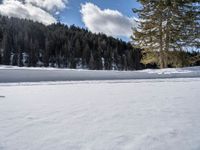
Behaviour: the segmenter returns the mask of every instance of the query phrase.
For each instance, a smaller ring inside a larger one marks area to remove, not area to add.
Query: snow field
[[[143,80],[109,81],[84,81],[80,82],[76,81],[72,82],[35,84],[28,83],[20,85],[16,84],[1,84],[0,87],[0,102],[0,150],[72,150],[170,150],[200,150],[200,98],[200,78],[186,79],[165,79]]]

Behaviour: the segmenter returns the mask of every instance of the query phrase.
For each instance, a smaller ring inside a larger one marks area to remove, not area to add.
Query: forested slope
[[[22,19],[3,17],[5,16],[0,16],[0,64],[5,65],[33,67],[46,67],[67,68],[80,69],[103,70],[135,70],[149,68],[160,68],[157,62],[159,58],[159,52],[155,53],[154,59],[146,60],[146,54],[141,50],[133,47],[131,44],[115,38],[106,36],[105,34],[96,34],[92,33],[86,29],[80,28],[73,25],[69,27],[66,25],[59,23],[46,26],[40,23]],[[200,65],[200,53],[196,51],[192,52],[180,51],[168,51],[168,67],[183,67]],[[147,61],[140,61],[144,59]]]
[[[65,68],[76,68],[95,69],[99,70],[103,69],[108,70],[131,70],[140,69],[140,63],[141,55],[139,50],[132,48],[131,44],[102,34],[93,34],[87,30],[72,26],[69,27],[60,23],[54,24],[48,26],[32,21],[14,18],[11,18],[0,16],[0,41],[1,39],[0,46],[1,51],[0,56],[0,64],[8,65],[25,66],[39,66]]]

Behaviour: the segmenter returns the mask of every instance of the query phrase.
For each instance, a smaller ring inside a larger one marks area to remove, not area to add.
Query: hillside
[[[46,26],[40,23],[22,19],[4,17],[0,15],[0,64],[7,65],[23,66],[32,67],[38,67],[43,66],[48,67],[67,68],[71,68],[75,69],[80,68],[100,70],[104,69],[107,70],[133,70],[141,68],[140,60],[141,56],[140,50],[136,49],[133,49],[131,44],[115,38],[106,36],[105,34],[94,34],[85,29],[80,28],[73,25],[69,27],[66,25],[59,23]]]

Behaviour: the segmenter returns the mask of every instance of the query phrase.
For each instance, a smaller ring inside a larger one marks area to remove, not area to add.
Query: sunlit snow
[[[175,78],[173,79],[145,79],[125,80],[91,81],[75,81],[53,82],[0,83],[0,150],[200,150],[200,78]],[[167,69],[167,75],[171,70]],[[172,68],[171,72],[175,71]]]

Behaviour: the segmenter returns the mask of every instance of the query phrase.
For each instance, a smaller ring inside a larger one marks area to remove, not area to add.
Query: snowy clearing
[[[138,71],[101,71],[79,70],[65,69],[43,68],[29,68],[23,67],[25,68],[6,66],[0,66],[0,83],[19,82],[31,82],[52,81],[71,81],[92,80],[117,80],[138,79],[152,79],[173,78],[189,78],[200,77],[200,67],[195,67],[171,69],[162,69],[152,70],[150,69]]]
[[[195,78],[191,79],[187,79],[165,79],[143,80],[109,81],[79,81],[56,83],[48,83],[38,84],[25,83],[20,86],[16,84],[0,84],[0,150],[200,150],[200,144],[200,78]]]

